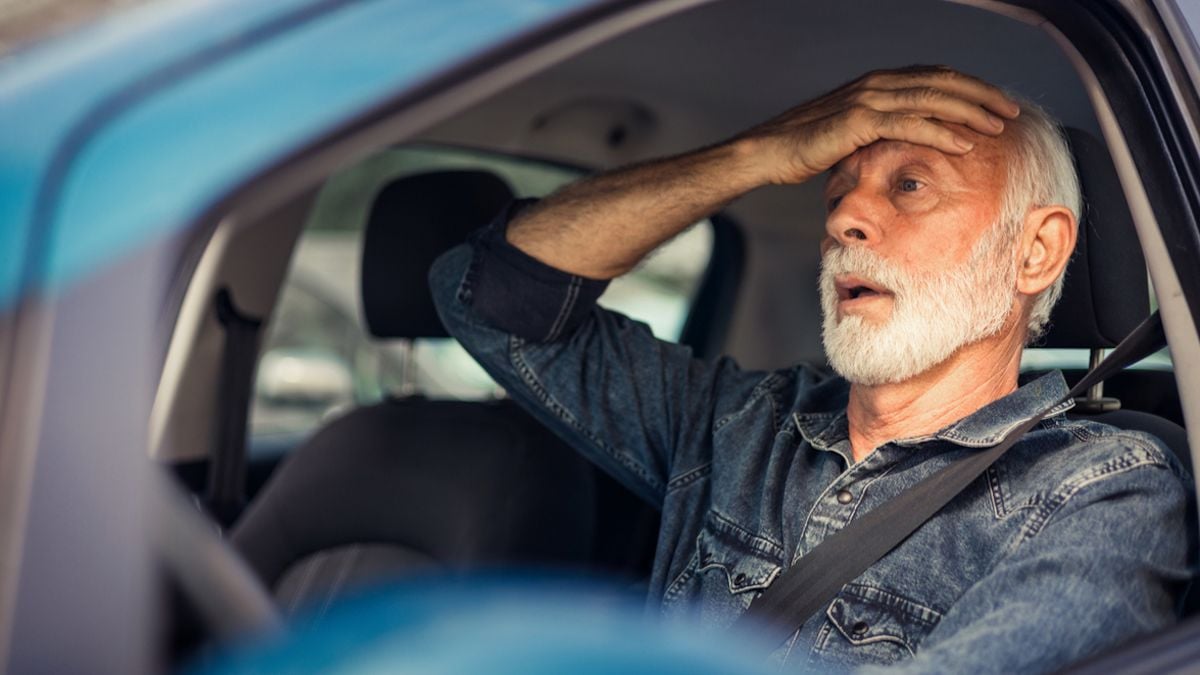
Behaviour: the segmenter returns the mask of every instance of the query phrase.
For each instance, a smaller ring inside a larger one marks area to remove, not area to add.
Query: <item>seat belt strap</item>
[[[828,537],[780,575],[752,604],[735,625],[739,626],[768,624],[783,629],[790,635],[800,628],[806,620],[829,604],[843,588],[903,541],[983,473],[1052,410],[1133,363],[1149,356],[1167,343],[1157,310],[1136,328],[1099,364],[1084,376],[1062,399],[1011,429],[996,446],[969,455],[943,468],[892,499],[851,522],[844,528]]]
[[[222,526],[228,526],[244,506],[246,471],[246,441],[247,421],[253,382],[253,371],[257,354],[259,333],[262,321],[239,311],[227,289],[221,289],[216,296],[217,316],[225,332],[225,336],[216,407],[217,427],[214,434],[214,446],[210,455],[206,501],[209,511]]]

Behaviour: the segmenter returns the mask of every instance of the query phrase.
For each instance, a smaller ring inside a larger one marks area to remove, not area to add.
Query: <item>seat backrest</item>
[[[1084,200],[1076,249],[1067,269],[1062,298],[1052,314],[1048,330],[1036,346],[1096,349],[1113,347],[1150,314],[1149,293],[1146,269],[1137,235],[1117,176],[1105,147],[1100,141],[1083,131],[1068,128],[1067,133],[1080,179]],[[1121,398],[1124,410],[1089,417],[1123,428],[1146,431],[1157,436],[1171,448],[1185,466],[1191,465],[1185,432],[1176,422],[1148,413],[1148,409],[1173,409],[1163,399],[1178,398],[1172,373],[1165,371],[1137,371],[1137,377],[1116,377],[1106,384],[1105,394]],[[1067,373],[1069,381],[1082,376],[1082,371]]]
[[[454,569],[484,564],[549,563],[575,564],[590,557],[596,491],[590,467],[509,401],[471,402],[410,400],[388,401],[353,411],[320,429],[282,464],[232,532],[234,543],[287,609],[314,604],[353,586],[394,577],[428,567]]]
[[[1052,316],[1048,332],[1038,344],[1047,347],[1096,349],[1113,347],[1150,313],[1146,267],[1131,217],[1123,199],[1123,191],[1104,145],[1083,131],[1068,129],[1068,138],[1075,158],[1085,202],[1076,250],[1067,269],[1063,295]],[[1173,373],[1166,371],[1126,371],[1105,382],[1105,394],[1122,400],[1123,409],[1096,414],[1071,414],[1124,429],[1147,432],[1163,441],[1189,472],[1193,468],[1185,430],[1175,421],[1146,411],[1151,410],[1178,414],[1179,404]],[[1200,593],[1188,591],[1180,601],[1184,616],[1200,611]],[[1066,373],[1072,383],[1083,375],[1083,370]],[[1189,527],[1196,527],[1195,505],[1193,501]]]
[[[233,529],[232,540],[287,609],[317,603],[352,586],[431,566],[451,568],[505,562],[575,562],[589,558],[594,524],[595,480],[590,466],[509,401],[435,401],[413,396],[355,409],[321,428],[283,462]],[[386,185],[376,196],[363,237],[362,291],[365,320],[374,337],[408,339],[447,336],[434,308],[425,277],[435,258],[494,217],[514,196],[502,179],[484,171],[444,171],[404,177]]]

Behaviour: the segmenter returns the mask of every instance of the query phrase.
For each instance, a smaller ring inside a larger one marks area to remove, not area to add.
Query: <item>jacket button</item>
[[[853,494],[849,490],[844,489],[837,491],[836,498],[839,503],[844,505],[852,502],[854,498]]]
[[[870,627],[865,621],[857,621],[851,628],[851,633],[853,637],[860,638],[866,635]]]
[[[744,584],[747,578],[744,573],[739,573],[734,577],[734,582],[736,585],[740,585]]]

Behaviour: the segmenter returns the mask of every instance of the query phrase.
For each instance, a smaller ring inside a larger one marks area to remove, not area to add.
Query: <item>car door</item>
[[[179,1],[148,4],[6,55],[0,65],[0,290],[0,351],[6,357],[0,375],[5,391],[0,408],[0,458],[5,496],[0,501],[0,662],[8,672],[144,673],[154,668],[155,579],[150,552],[146,450],[152,398],[166,349],[163,322],[180,251],[250,180],[302,153],[320,151],[346,127],[387,103],[428,101],[434,92],[489,63],[487,55],[548,21],[560,20],[585,3],[571,0],[525,4],[468,0],[451,2],[290,0],[257,3]],[[63,12],[67,3],[47,2],[34,11]]]

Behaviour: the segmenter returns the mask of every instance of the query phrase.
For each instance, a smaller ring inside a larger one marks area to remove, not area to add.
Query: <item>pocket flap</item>
[[[778,563],[764,557],[750,546],[706,529],[701,531],[697,541],[699,561],[698,571],[716,569],[723,570],[727,578],[730,593],[737,593],[766,589],[779,573],[781,567]]]
[[[846,640],[855,645],[861,645],[883,641],[896,642],[913,653],[921,640],[941,619],[941,613],[896,594],[873,587],[859,584],[851,584],[846,586],[827,610],[827,616]]]

